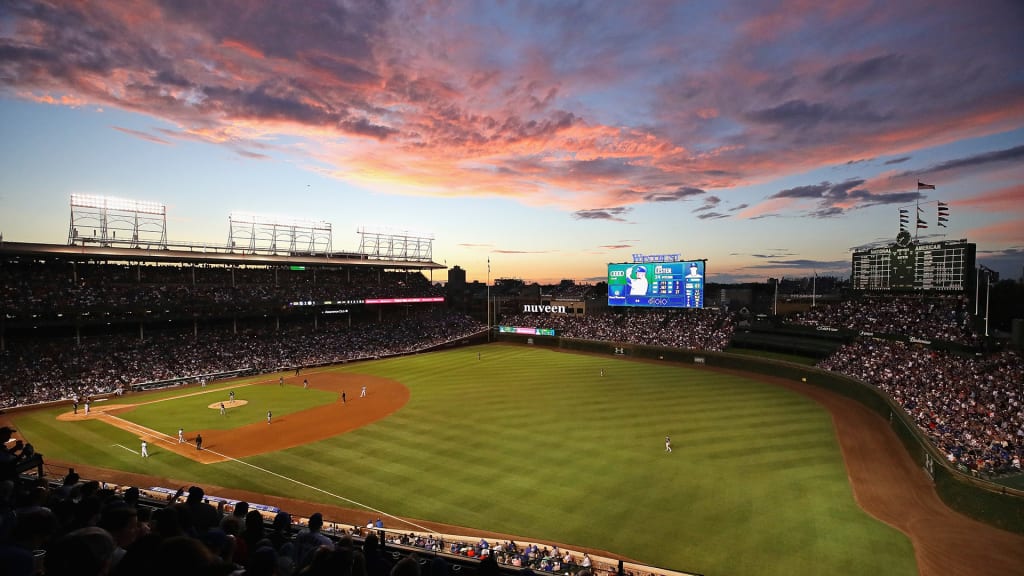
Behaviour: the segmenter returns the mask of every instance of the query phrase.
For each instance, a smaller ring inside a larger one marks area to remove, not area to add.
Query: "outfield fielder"
[[[308,379],[304,379],[303,384],[304,389],[308,389],[309,387]]]
[[[148,447],[146,440],[142,440],[141,443],[141,455],[144,459],[149,457],[147,446]]]
[[[665,436],[665,452],[667,453],[671,453],[672,451],[671,445],[671,441],[669,436]]]

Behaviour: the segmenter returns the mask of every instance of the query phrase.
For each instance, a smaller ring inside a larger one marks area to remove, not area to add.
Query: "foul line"
[[[126,447],[120,444],[114,444],[113,446],[121,447],[122,448],[126,450],[135,454],[140,454],[140,453],[136,451]]]
[[[400,522],[408,524],[424,532],[432,532],[432,530],[417,524],[407,519],[392,515],[362,503],[305,483],[298,480],[212,450],[203,449],[207,452],[228,460],[238,463],[318,492]],[[126,425],[128,431],[151,437],[159,441],[164,441],[172,444],[177,443],[177,438],[155,430],[149,429],[124,419],[105,413],[101,413],[102,417],[118,420]],[[136,454],[140,453],[116,443],[117,445]]]
[[[433,532],[432,530],[417,524],[407,519],[395,516],[367,505],[314,486],[305,483],[295,479],[241,460],[210,450],[211,453],[231,461],[236,462],[268,474],[299,485],[365,509],[375,512],[380,515],[408,524],[424,532]]]

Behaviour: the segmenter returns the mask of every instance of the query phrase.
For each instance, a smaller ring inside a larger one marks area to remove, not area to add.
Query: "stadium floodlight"
[[[103,209],[145,214],[162,215],[166,214],[166,206],[158,202],[137,200],[106,196],[77,193],[71,193],[71,207]]]
[[[167,248],[166,223],[166,207],[163,203],[83,193],[74,193],[70,195],[71,214],[68,240],[69,244],[93,242],[102,246],[118,246],[139,247],[143,244]],[[117,232],[122,232],[119,238]]]
[[[291,255],[320,253],[330,255],[332,251],[332,226],[328,222],[274,215],[258,214],[245,211],[231,211],[229,215],[229,245],[231,249],[249,253],[279,254],[284,253]]]
[[[408,231],[385,226],[369,227],[358,227],[357,232],[361,237],[359,252],[365,255],[370,259],[380,259],[401,261],[432,262],[432,243],[434,239],[434,233]]]

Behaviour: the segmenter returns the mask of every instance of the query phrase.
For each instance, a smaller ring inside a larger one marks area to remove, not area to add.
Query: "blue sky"
[[[332,223],[336,251],[358,248],[360,225],[433,232],[435,261],[466,268],[470,279],[485,280],[490,257],[493,276],[545,282],[600,280],[608,262],[628,261],[633,253],[679,253],[688,258],[707,258],[709,281],[761,281],[772,275],[849,274],[850,248],[896,237],[899,207],[921,203],[930,226],[920,234],[977,242],[980,262],[1015,279],[1024,265],[1024,35],[1024,9],[1018,2],[901,2],[638,3],[625,10],[620,2],[339,3],[315,0],[291,6],[238,0],[202,4],[152,1],[75,3],[13,0],[0,7],[0,227],[4,240],[61,243],[67,240],[70,193],[92,193],[165,203],[170,239],[227,243],[229,212],[242,210]],[[935,201],[951,204],[949,227],[935,226]],[[918,180],[937,187],[918,191]]]

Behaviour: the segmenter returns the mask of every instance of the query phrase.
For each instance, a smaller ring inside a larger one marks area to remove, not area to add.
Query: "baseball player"
[[[284,385],[284,379],[282,375],[279,379],[279,386],[283,387]]]
[[[178,433],[178,443],[184,443],[185,441],[183,433],[183,428],[179,428]]]
[[[91,400],[87,398],[84,404],[85,411],[85,415],[89,415],[90,411]]]
[[[141,444],[141,455],[144,459],[149,457],[148,450],[148,445],[146,441],[142,439]]]
[[[222,416],[226,416],[226,410],[225,406],[223,402],[221,402],[220,405],[220,413]]]
[[[366,386],[362,386],[361,390],[361,394],[360,397],[366,397],[367,395],[367,388]]]
[[[268,425],[271,424],[272,418],[272,412],[268,410],[267,415],[267,421]]]
[[[343,404],[346,404],[346,394],[344,390],[341,394],[341,400]]]
[[[203,440],[201,434],[197,434],[195,441],[197,451],[198,450],[202,450],[202,446]]]
[[[229,394],[229,400],[230,402],[234,402],[235,398],[235,394],[234,390],[231,390]]]
[[[303,384],[304,389],[308,389],[309,386],[308,379],[304,379]]]
[[[670,453],[672,452],[671,441],[670,437],[666,435],[665,440],[665,451],[666,453]]]

